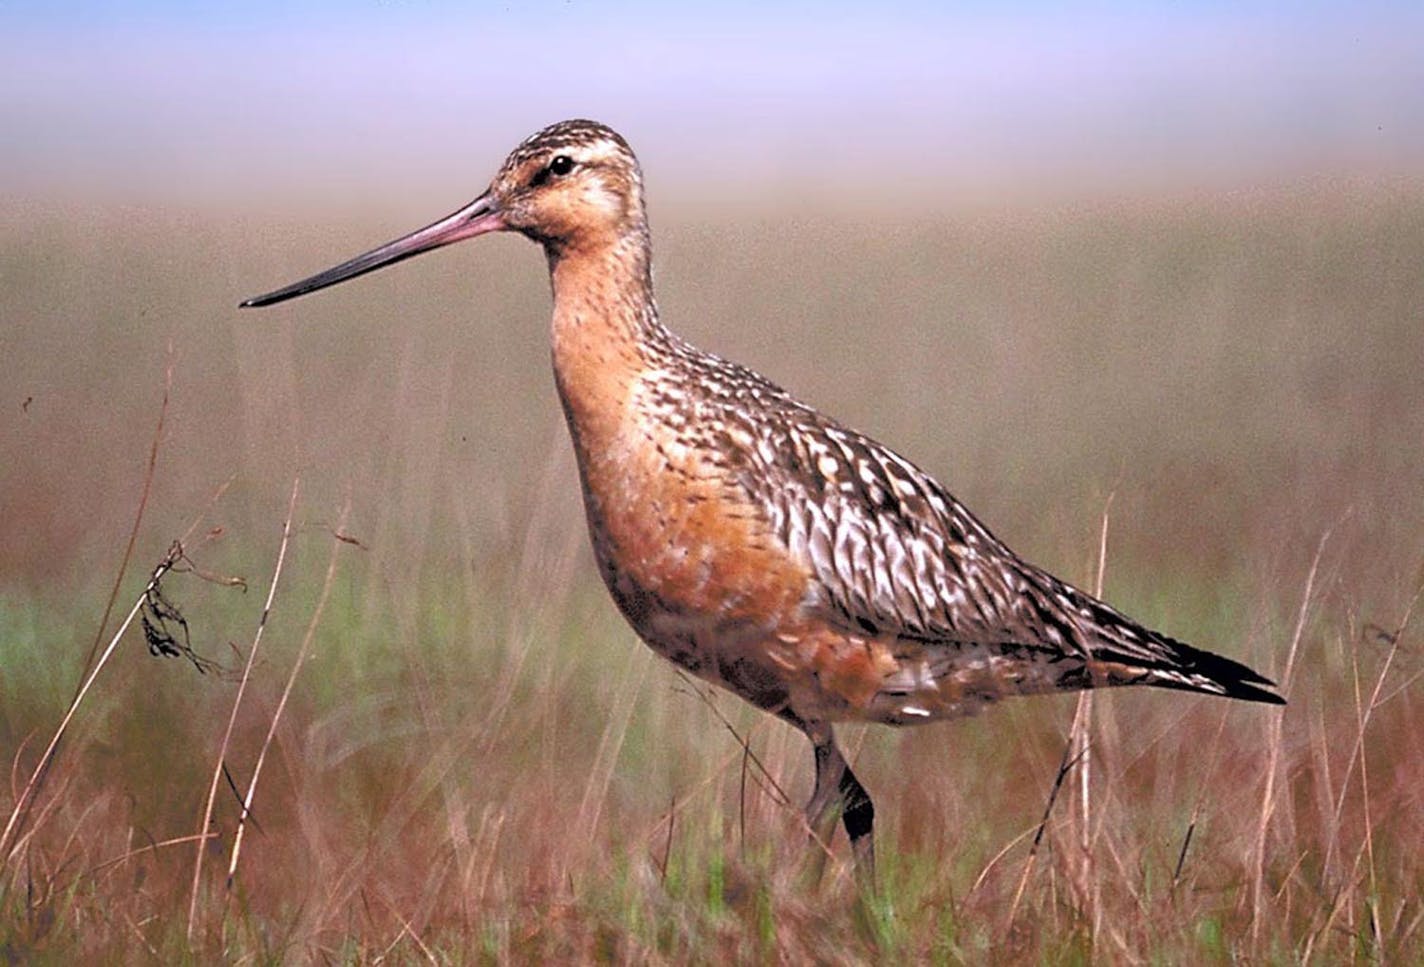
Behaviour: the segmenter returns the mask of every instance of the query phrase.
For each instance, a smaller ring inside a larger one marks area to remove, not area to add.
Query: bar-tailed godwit
[[[449,243],[495,231],[517,231],[542,245],[548,261],[553,289],[552,351],[555,379],[576,453],[590,535],[600,573],[618,607],[640,637],[661,656],[790,723],[807,735],[814,749],[815,780],[806,815],[813,833],[827,843],[839,815],[862,872],[873,871],[873,803],[836,744],[831,724],[850,720],[909,726],[952,717],[1007,696],[1139,684],[1283,704],[1270,681],[1248,667],[1157,633],[1018,557],[929,475],[895,452],[802,403],[755,372],[693,347],[663,326],[653,295],[650,240],[639,164],[624,138],[603,124],[578,119],[549,126],[514,148],[483,195],[438,222],[312,277],[241,304],[260,307],[299,296]]]

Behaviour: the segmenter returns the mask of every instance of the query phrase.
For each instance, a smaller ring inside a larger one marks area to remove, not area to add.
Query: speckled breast
[[[588,431],[570,419],[593,549],[601,575],[620,610],[639,635],[660,654],[701,677],[722,684],[761,707],[776,710],[787,704],[784,662],[775,660],[779,633],[799,623],[808,588],[809,572],[786,555],[759,510],[712,456],[655,422],[627,420],[612,439],[590,440]]]

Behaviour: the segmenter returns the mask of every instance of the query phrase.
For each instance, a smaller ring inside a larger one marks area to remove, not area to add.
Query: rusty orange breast
[[[697,439],[647,417],[639,408],[635,386],[624,402],[621,418],[577,419],[567,400],[595,551],[614,595],[650,596],[659,608],[690,618],[701,618],[720,626],[770,629],[788,620],[806,596],[810,573],[787,555],[770,530],[763,511]]]

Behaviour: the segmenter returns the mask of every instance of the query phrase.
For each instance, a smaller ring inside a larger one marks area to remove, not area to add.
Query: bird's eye
[[[547,167],[550,173],[556,176],[563,176],[569,174],[573,169],[575,165],[574,161],[568,156],[564,155],[560,155],[553,158]]]

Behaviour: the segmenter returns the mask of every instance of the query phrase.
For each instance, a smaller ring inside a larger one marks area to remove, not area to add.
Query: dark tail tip
[[[1265,687],[1261,687],[1255,684],[1243,682],[1222,683],[1226,690],[1225,695],[1232,698],[1283,706],[1287,704],[1287,700],[1275,691],[1268,690],[1276,687],[1275,683],[1262,677],[1261,682]]]
[[[1186,670],[1210,679],[1222,689],[1221,694],[1227,697],[1276,705],[1287,705],[1286,699],[1276,692],[1276,683],[1241,663],[1215,654],[1183,646]]]

